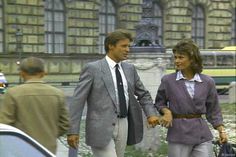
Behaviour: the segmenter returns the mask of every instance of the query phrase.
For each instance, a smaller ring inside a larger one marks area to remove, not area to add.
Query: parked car
[[[0,157],[57,157],[35,140],[25,133],[18,129],[14,127],[4,124],[0,123]]]

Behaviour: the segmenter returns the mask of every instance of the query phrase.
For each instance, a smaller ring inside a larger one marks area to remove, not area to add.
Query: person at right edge
[[[213,150],[212,143],[213,136],[204,117],[205,116],[207,120],[219,133],[219,139],[220,143],[227,142],[227,135],[224,128],[222,115],[218,99],[217,91],[213,79],[207,75],[201,74],[203,68],[199,48],[191,39],[183,39],[174,46],[173,50],[176,72],[163,76],[161,83],[158,89],[155,101],[155,105],[157,109],[163,116],[160,122],[161,125],[168,128],[167,136],[168,146],[168,157],[212,157]]]

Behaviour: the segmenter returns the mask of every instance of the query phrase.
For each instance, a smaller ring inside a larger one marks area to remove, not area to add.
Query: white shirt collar
[[[106,55],[105,58],[108,63],[108,66],[109,64],[110,68],[113,68],[111,69],[115,68],[115,65],[118,64],[120,68],[121,66],[121,62],[117,63],[110,58],[110,57]]]
[[[202,82],[202,81],[198,73],[196,73],[192,79],[188,81],[193,81],[194,83],[194,81],[198,82]],[[183,75],[181,71],[179,71],[177,72],[176,81],[183,79],[185,79],[186,81],[186,79]]]

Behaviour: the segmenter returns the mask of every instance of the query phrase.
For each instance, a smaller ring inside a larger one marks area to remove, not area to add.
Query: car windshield
[[[44,157],[48,155],[43,154],[46,152],[41,152],[40,150],[35,148],[35,146],[31,142],[24,139],[20,138],[16,136],[0,133],[0,156],[3,157]]]
[[[33,157],[31,156],[38,157],[45,157],[45,155],[40,152],[40,151],[36,149],[31,145],[30,144],[25,142],[26,141],[21,140],[17,137],[12,136],[8,135],[3,135],[5,136],[0,136],[0,156],[11,157]]]
[[[57,157],[49,151],[39,143],[29,136],[20,130],[16,128],[9,125],[3,124],[0,123],[0,157]]]

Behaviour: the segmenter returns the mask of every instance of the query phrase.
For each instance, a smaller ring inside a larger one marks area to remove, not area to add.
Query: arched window
[[[64,53],[65,51],[65,16],[64,5],[61,0],[46,0],[45,3],[45,40],[46,52],[49,53]]]
[[[163,44],[163,31],[164,33],[163,28],[163,22],[164,24],[163,19],[164,19],[163,14],[163,9],[159,4],[155,3],[154,4],[153,9],[154,13],[154,17],[153,18],[154,24],[158,25],[158,36],[159,42],[162,46]]]
[[[107,34],[108,33],[114,31],[116,26],[116,14],[115,7],[111,0],[101,0],[101,5],[99,11],[99,53],[105,53],[104,44],[104,40]]]
[[[231,41],[231,45],[236,45],[236,8],[234,8],[232,12],[232,31],[231,32],[232,36]]]
[[[4,32],[3,25],[3,4],[2,0],[0,0],[0,53],[3,53],[3,45],[4,47],[3,40],[3,36]]]
[[[205,48],[205,15],[203,7],[199,5],[195,5],[197,6],[194,6],[192,16],[192,39],[197,43],[200,48]]]

